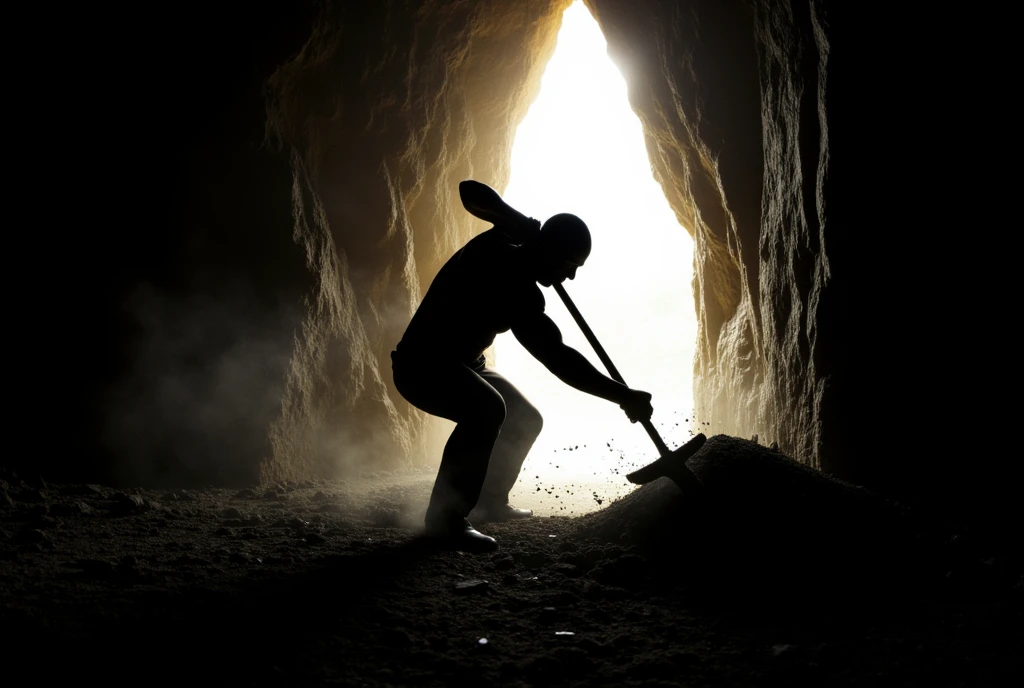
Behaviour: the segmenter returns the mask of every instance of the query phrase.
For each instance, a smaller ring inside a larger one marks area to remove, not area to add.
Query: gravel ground
[[[168,491],[50,483],[5,473],[0,484],[0,637],[6,686],[42,685],[54,680],[100,681],[105,685],[159,684],[417,686],[421,685],[698,686],[977,686],[1022,685],[1022,576],[1009,557],[971,547],[963,534],[939,532],[858,489],[826,479],[755,443],[716,436],[689,462],[706,487],[704,495],[685,494],[668,479],[658,479],[581,516],[540,515],[522,522],[479,526],[501,542],[494,554],[473,555],[436,549],[417,532],[433,475],[426,470],[364,476],[346,481]]]

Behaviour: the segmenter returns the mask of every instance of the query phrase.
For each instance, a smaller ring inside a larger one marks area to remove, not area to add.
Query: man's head
[[[591,235],[588,227],[579,217],[565,212],[551,217],[542,225],[539,239],[540,255],[540,271],[537,281],[547,287],[575,277],[576,270],[584,264],[591,251]]]

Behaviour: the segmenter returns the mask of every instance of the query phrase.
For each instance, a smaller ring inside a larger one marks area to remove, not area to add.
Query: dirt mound
[[[704,485],[702,492],[686,494],[667,477],[642,486],[604,510],[578,519],[580,534],[616,542],[653,562],[665,576],[706,586],[723,586],[730,594],[764,596],[766,589],[776,596],[811,599],[820,592],[837,592],[854,600],[882,593],[913,592],[930,595],[938,585],[948,586],[950,570],[972,568],[967,577],[978,583],[977,562],[955,561],[942,533],[930,529],[906,509],[860,487],[838,480],[798,463],[781,453],[746,440],[720,435],[712,437],[687,463]]]

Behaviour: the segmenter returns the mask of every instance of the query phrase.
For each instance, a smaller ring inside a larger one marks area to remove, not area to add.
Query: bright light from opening
[[[517,131],[512,154],[510,183],[503,196],[513,207],[542,221],[557,212],[577,213],[590,227],[594,241],[591,255],[574,280],[564,286],[629,386],[653,394],[654,424],[671,449],[691,438],[692,404],[692,367],[696,329],[692,292],[692,240],[679,225],[651,171],[640,123],[628,104],[625,81],[607,55],[607,43],[588,9],[578,0],[565,13],[556,48],[543,77],[539,94]],[[635,488],[623,475],[657,458],[657,451],[640,424],[631,424],[616,404],[581,393],[558,380],[522,348],[510,332],[499,336],[495,344],[496,366],[540,409],[545,419],[544,431],[528,458],[512,499],[543,514],[575,515],[594,510]],[[559,326],[567,343],[586,355],[602,373],[606,370],[553,289],[544,289],[548,313]]]

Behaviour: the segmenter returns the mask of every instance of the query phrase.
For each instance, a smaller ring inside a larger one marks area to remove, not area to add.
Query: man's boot
[[[488,498],[482,495],[476,506],[470,514],[470,518],[480,523],[489,522],[500,522],[530,518],[533,514],[532,510],[518,508],[509,504],[507,497],[501,498]]]
[[[457,520],[430,520],[426,522],[425,533],[427,537],[432,539],[441,547],[469,553],[485,553],[492,552],[498,549],[498,543],[494,538],[479,532],[471,524],[467,518]]]

